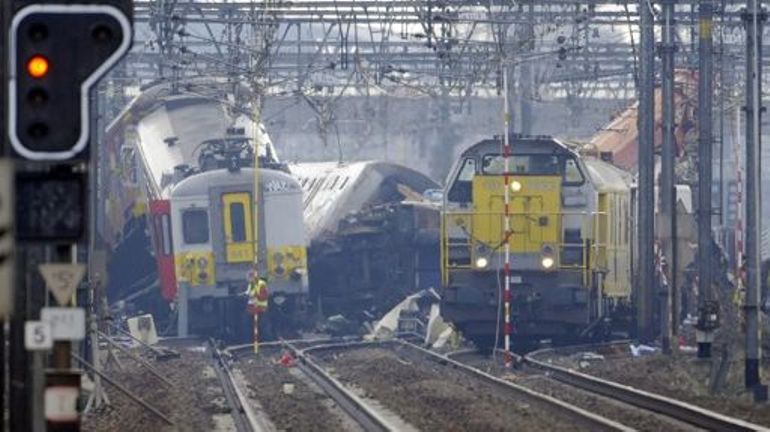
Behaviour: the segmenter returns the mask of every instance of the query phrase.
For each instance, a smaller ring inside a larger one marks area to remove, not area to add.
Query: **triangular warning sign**
[[[83,278],[85,274],[86,268],[84,264],[41,264],[39,268],[48,288],[60,306],[64,306],[69,302]]]

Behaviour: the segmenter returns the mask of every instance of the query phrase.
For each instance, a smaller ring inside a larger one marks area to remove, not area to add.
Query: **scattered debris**
[[[578,366],[583,369],[590,367],[593,362],[600,362],[605,360],[605,357],[603,355],[593,352],[582,352],[577,354]]]
[[[357,323],[346,318],[345,316],[339,314],[328,317],[323,327],[325,331],[334,336],[340,336],[353,334],[357,333],[359,327]]]
[[[382,317],[375,325],[369,336],[374,339],[388,339],[398,332],[404,332],[425,335],[427,341],[431,319],[433,317],[433,324],[441,328],[439,324],[440,314],[438,308],[439,296],[434,289],[430,288],[408,296]],[[442,330],[438,330],[437,337]]]
[[[153,316],[149,314],[146,314],[126,319],[128,327],[131,336],[147,345],[154,345],[158,343],[158,337]]]
[[[427,327],[426,331],[425,344],[431,346],[437,343],[438,339],[448,330],[452,331],[452,328],[443,319],[440,314],[440,304],[436,303],[431,305]],[[442,345],[446,342],[444,341]]]
[[[657,352],[659,349],[648,345],[640,344],[639,345],[629,344],[629,348],[632,356],[637,357],[653,354]]]
[[[295,366],[296,362],[295,358],[294,358],[290,352],[286,351],[281,356],[278,360],[278,364],[279,364],[284,367],[291,367]]]
[[[602,361],[606,359],[603,355],[593,352],[585,352],[581,353],[581,360],[594,361]]]
[[[433,349],[440,349],[445,347],[449,343],[453,340],[453,336],[457,336],[457,334],[452,327],[448,327],[441,333],[432,345]],[[452,342],[456,345],[460,345],[458,342]],[[458,339],[455,337],[454,339],[455,341]]]

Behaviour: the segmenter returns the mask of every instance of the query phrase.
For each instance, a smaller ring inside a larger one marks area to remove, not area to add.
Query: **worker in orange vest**
[[[249,312],[252,314],[260,314],[266,312],[268,305],[269,294],[268,292],[267,281],[264,277],[259,277],[255,271],[251,276],[247,290],[247,294],[249,298],[248,303]]]

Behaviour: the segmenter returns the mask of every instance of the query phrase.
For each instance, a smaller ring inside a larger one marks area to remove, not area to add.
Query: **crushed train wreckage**
[[[408,295],[428,288],[438,288],[440,283],[439,262],[439,203],[429,197],[438,185],[426,176],[409,168],[394,163],[376,162],[334,163],[309,163],[292,165],[290,169],[299,180],[304,192],[305,225],[310,242],[309,253],[309,274],[312,300],[321,317],[330,317],[325,324],[331,331],[355,328],[380,316]]]

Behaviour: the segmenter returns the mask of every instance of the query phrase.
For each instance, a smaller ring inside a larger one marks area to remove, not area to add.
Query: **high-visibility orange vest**
[[[259,313],[263,313],[267,310],[269,295],[266,282],[261,279],[256,280],[252,280],[249,284],[247,292],[249,297],[249,309],[252,314]]]

